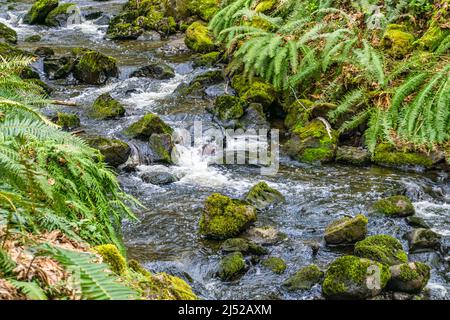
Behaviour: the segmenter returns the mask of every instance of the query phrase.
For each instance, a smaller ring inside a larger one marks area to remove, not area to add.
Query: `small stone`
[[[415,211],[414,207],[410,199],[405,196],[400,195],[396,196],[393,196],[379,200],[374,205],[375,210],[387,216],[394,217],[405,217],[409,216],[414,215]]]
[[[404,263],[406,263],[408,258],[406,253],[403,249],[402,245],[399,240],[395,238],[388,235],[374,235],[366,238],[360,241],[355,244],[355,255],[385,264],[389,266]]]
[[[155,62],[143,67],[142,67],[135,71],[131,73],[130,77],[145,77],[157,79],[159,80],[168,79],[175,77],[175,73],[172,67],[164,63],[159,62]]]
[[[264,260],[263,260],[261,264],[265,267],[277,274],[283,274],[286,268],[287,267],[285,262],[282,258],[276,257],[270,257]]]
[[[231,238],[224,241],[221,246],[220,249],[225,252],[240,252],[244,254],[249,254],[262,255],[267,254],[267,249],[259,245],[242,238]]]
[[[350,244],[363,239],[367,233],[367,227],[368,219],[364,215],[360,214],[353,218],[344,217],[331,223],[331,224],[327,226],[324,237],[327,244]]]
[[[423,218],[416,216],[408,216],[406,219],[407,223],[412,226],[418,228],[430,229],[430,226],[425,222]]]
[[[411,262],[398,265],[390,266],[391,278],[387,286],[392,290],[410,293],[420,293],[427,283],[430,277],[430,267],[422,262]]]
[[[285,281],[284,280],[283,286],[289,291],[305,290],[309,290],[313,286],[321,281],[324,275],[324,273],[315,265],[310,265],[300,269],[292,276]]]
[[[441,236],[430,229],[418,228],[408,233],[407,236],[410,252],[418,252],[435,250],[439,249],[440,245]]]
[[[368,150],[362,148],[347,146],[338,146],[336,153],[336,161],[339,162],[354,165],[364,165],[370,163],[370,154]]]
[[[241,252],[233,252],[223,258],[220,263],[218,272],[218,276],[224,281],[229,281],[235,279],[245,271],[246,266],[244,258]]]
[[[156,185],[165,185],[178,181],[178,180],[175,175],[172,174],[168,172],[163,172],[154,171],[150,172],[146,172],[141,175],[141,178],[144,182],[149,183]]]
[[[267,182],[259,182],[250,189],[245,198],[246,201],[250,203],[254,206],[259,210],[267,209],[269,207],[274,204],[285,202],[284,196],[277,190],[268,186]]]

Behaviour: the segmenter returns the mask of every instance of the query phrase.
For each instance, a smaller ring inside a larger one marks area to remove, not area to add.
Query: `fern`
[[[0,248],[0,277],[5,277],[10,276],[13,272],[14,268],[16,267],[16,263],[14,262],[6,251]]]
[[[29,282],[19,281],[11,279],[9,279],[9,282],[26,295],[28,299],[33,300],[48,300],[48,299],[43,290],[36,282]]]

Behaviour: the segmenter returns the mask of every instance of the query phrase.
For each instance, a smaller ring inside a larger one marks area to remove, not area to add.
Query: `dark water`
[[[382,196],[403,192],[412,198],[417,212],[434,230],[443,236],[443,253],[433,252],[410,255],[409,259],[423,261],[432,265],[432,275],[427,287],[432,299],[450,299],[448,252],[450,233],[450,186],[448,174],[441,172],[404,172],[376,167],[358,168],[338,165],[310,166],[290,161],[282,156],[279,173],[274,176],[262,176],[258,167],[241,165],[227,166],[208,165],[209,159],[196,148],[180,148],[178,164],[167,168],[160,165],[141,165],[135,173],[120,173],[119,178],[124,188],[140,199],[147,209],[137,214],[141,221],[124,224],[124,235],[129,257],[137,259],[152,271],[165,271],[182,277],[190,282],[196,292],[203,298],[220,299],[254,299],[258,298],[307,299],[320,298],[320,285],[309,291],[291,294],[281,288],[282,281],[301,267],[316,262],[322,269],[335,258],[345,253],[345,249],[329,248],[323,244],[323,232],[329,222],[345,215],[366,214],[369,218],[369,234],[385,233],[399,238],[407,250],[407,243],[402,237],[412,228],[402,219],[391,219],[380,216],[371,211],[371,204]],[[190,56],[168,56],[160,49],[179,44],[181,40],[176,37],[160,41],[150,40],[115,42],[103,39],[106,25],[95,25],[89,21],[66,28],[49,28],[21,25],[20,16],[29,8],[28,4],[18,5],[14,11],[6,11],[6,4],[2,3],[0,21],[9,24],[18,32],[19,40],[31,34],[41,34],[41,42],[29,44],[20,42],[21,47],[32,49],[41,46],[51,46],[58,54],[80,46],[92,48],[117,58],[121,72],[119,78],[99,87],[75,85],[68,82],[47,81],[56,88],[53,97],[77,102],[79,107],[53,107],[44,111],[50,114],[56,111],[77,112],[86,131],[127,140],[120,131],[147,112],[154,112],[175,128],[190,128],[195,120],[202,120],[204,128],[217,127],[204,108],[212,103],[212,99],[189,101],[175,99],[172,93],[179,84],[207,70],[193,67]],[[221,256],[217,249],[219,244],[201,239],[196,232],[204,199],[213,192],[220,192],[241,199],[250,187],[261,180],[266,181],[285,195],[286,203],[259,214],[256,226],[272,226],[287,236],[286,240],[268,247],[270,254],[284,258],[288,267],[284,275],[276,275],[260,266],[257,261],[248,261],[249,270],[239,281],[223,283],[214,276]],[[97,96],[107,91],[126,105],[127,113],[121,120],[98,121],[87,118],[86,112]],[[175,68],[176,78],[162,81],[140,78],[127,78],[131,72],[151,59],[161,59]],[[168,170],[180,178],[178,182],[162,187],[142,182],[140,176],[144,171]],[[114,14],[125,1],[70,1],[77,3],[83,12],[103,11]],[[219,85],[207,91],[213,96],[228,89],[223,85]],[[313,255],[311,246],[320,244],[318,255]]]

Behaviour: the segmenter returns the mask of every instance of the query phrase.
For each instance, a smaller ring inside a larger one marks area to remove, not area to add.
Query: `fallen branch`
[[[77,103],[68,101],[56,100],[52,100],[51,102],[52,104],[68,106],[78,106]]]

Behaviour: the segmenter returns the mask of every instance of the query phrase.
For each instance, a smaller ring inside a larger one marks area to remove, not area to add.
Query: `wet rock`
[[[224,81],[224,77],[222,71],[220,70],[212,70],[201,74],[197,76],[193,79],[191,83],[199,83],[200,85],[205,87],[220,83],[220,82]]]
[[[219,239],[225,239],[237,236],[245,230],[249,224],[256,220],[256,209],[253,207],[240,200],[230,198],[224,195],[214,193],[205,200],[203,211],[199,224],[199,230],[200,234],[210,238]]]
[[[377,296],[387,284],[390,277],[390,272],[388,267],[380,263],[366,259],[353,256],[344,256],[337,259],[330,264],[326,272],[322,287],[323,293],[326,298],[333,299],[362,299]],[[374,273],[374,270],[379,271]]]
[[[106,34],[106,38],[113,40],[135,40],[145,31],[142,27],[133,23],[126,22],[130,19],[129,14],[121,14],[111,19],[110,19],[108,28]]]
[[[196,21],[189,26],[186,31],[185,36],[185,43],[187,47],[195,52],[204,53],[214,51],[216,47],[214,43],[213,39],[207,27],[204,23],[200,21]]]
[[[416,216],[408,216],[406,219],[407,223],[412,226],[414,227],[421,228],[429,229],[430,227],[424,220],[423,218]]]
[[[261,255],[267,254],[268,251],[264,247],[242,238],[231,238],[224,241],[221,246],[220,249],[225,252],[240,252],[244,254],[248,254]]]
[[[104,157],[104,161],[114,167],[116,167],[126,162],[131,152],[131,149],[128,144],[122,141],[115,139],[109,139],[104,137],[98,136],[86,136],[85,139],[91,147],[99,150]]]
[[[99,18],[103,15],[103,12],[101,11],[94,11],[90,12],[87,12],[83,14],[84,18],[89,21],[98,19]]]
[[[48,78],[51,80],[65,79],[73,71],[74,61],[72,57],[68,56],[56,57],[51,56],[44,58],[43,64],[43,69]]]
[[[382,44],[384,47],[386,52],[393,57],[398,58],[402,58],[413,50],[413,43],[415,39],[413,35],[407,31],[406,26],[393,24],[387,26],[385,33],[382,40]]]
[[[287,267],[285,262],[282,258],[276,257],[269,257],[261,262],[262,266],[263,266],[268,269],[277,274],[283,274],[286,268]]]
[[[424,154],[405,151],[398,151],[392,146],[386,143],[381,143],[376,146],[372,159],[372,161],[380,165],[390,167],[399,168],[407,166],[418,166],[426,168],[429,168],[433,166],[434,162],[429,155]]]
[[[196,82],[190,84],[186,83],[181,83],[175,90],[175,94],[186,98],[203,98],[206,96],[205,87],[203,87],[200,83]]]
[[[149,183],[156,185],[165,185],[178,181],[178,180],[175,175],[171,174],[170,172],[156,171],[152,171],[150,172],[146,172],[141,175],[141,178],[144,182]]]
[[[172,135],[167,133],[153,133],[150,137],[149,142],[149,146],[152,151],[152,162],[161,162],[171,164],[172,160],[171,154],[174,144],[172,139]]]
[[[159,62],[155,62],[143,67],[142,67],[135,71],[131,73],[130,77],[145,77],[157,79],[161,80],[164,79],[169,79],[175,77],[175,74],[173,68],[168,65],[164,63]]]
[[[54,55],[55,54],[53,49],[49,47],[39,47],[33,52],[37,55],[43,57],[49,57]]]
[[[191,0],[187,1],[184,2],[186,2],[187,10],[187,14],[191,15],[195,15],[202,19],[204,21],[208,21],[219,11],[220,7],[220,3],[215,0]]]
[[[331,224],[327,226],[324,237],[327,244],[349,244],[364,239],[367,233],[367,227],[368,219],[364,215],[360,214],[353,218],[344,217],[331,223]]]
[[[237,75],[233,77],[231,84],[232,88],[237,92],[239,97],[240,97],[249,103],[260,103],[266,111],[274,102],[276,97],[276,93],[274,87],[270,84],[259,78],[256,78],[251,81],[241,75]]]
[[[229,95],[223,95],[216,98],[213,109],[208,110],[213,114],[221,121],[226,121],[238,119],[244,114],[244,109],[246,105],[245,101],[235,96]]]
[[[309,115],[309,111],[314,104],[313,102],[307,99],[297,99],[292,103],[285,106],[283,108],[286,113],[284,124],[286,128],[291,129],[295,126],[304,126],[310,119]]]
[[[391,278],[388,284],[389,289],[396,291],[411,293],[420,293],[427,283],[430,277],[430,267],[422,262],[411,262],[398,265],[391,266],[390,269],[391,274]]]
[[[337,134],[333,129],[329,128],[320,120],[317,119],[310,122],[303,127],[295,127],[292,131],[290,140],[285,144],[285,148],[288,155],[301,162],[306,162],[310,163],[319,162],[323,163],[332,161],[334,158],[336,150]]]
[[[93,24],[96,25],[102,26],[107,25],[109,24],[111,20],[111,16],[106,14],[103,14],[103,15],[93,21]]]
[[[268,122],[264,113],[262,104],[258,103],[250,103],[245,110],[244,115],[239,119],[239,123],[241,127],[245,130],[254,129],[254,130],[265,129],[270,129],[270,125]]]
[[[408,244],[409,242],[409,248],[410,252],[417,252],[435,250],[439,249],[440,245],[441,236],[430,229],[419,228],[413,230],[407,234]]]
[[[169,126],[162,120],[156,115],[149,112],[136,122],[127,128],[124,132],[127,135],[134,138],[140,139],[145,141],[151,137],[153,133],[160,134],[171,134],[174,130]]]
[[[261,227],[252,227],[247,230],[242,236],[253,242],[264,245],[272,245],[280,242],[286,240],[286,235],[280,232],[275,228],[271,226],[265,226]]]
[[[289,291],[307,290],[311,289],[314,285],[318,283],[323,279],[324,273],[315,265],[310,265],[300,269],[292,276],[283,282],[283,286]]]
[[[400,195],[396,195],[398,196],[393,196],[382,199],[377,201],[374,205],[376,211],[390,217],[405,217],[409,216],[414,215],[415,211],[414,207],[411,201],[408,197]]]
[[[80,120],[77,114],[70,114],[62,112],[58,112],[55,118],[52,119],[56,124],[60,126],[64,129],[66,130],[70,130],[76,128],[80,126]]]
[[[125,115],[125,108],[120,102],[113,98],[111,96],[109,93],[104,93],[99,96],[95,101],[90,112],[90,116],[97,119],[113,119],[121,117]]]
[[[211,67],[215,65],[218,61],[220,58],[220,53],[216,51],[204,54],[194,57],[193,62],[194,67]]]
[[[262,181],[253,186],[246,195],[245,200],[251,204],[256,208],[260,210],[266,209],[272,205],[279,203],[285,202],[284,196],[277,190],[273,188],[269,187],[267,183]]]
[[[233,252],[223,258],[220,263],[218,272],[218,276],[224,281],[229,281],[237,278],[245,271],[246,265],[243,255],[239,252]]]
[[[370,153],[365,149],[359,147],[343,146],[338,146],[336,153],[336,161],[338,162],[355,165],[364,165],[370,163]]]
[[[191,53],[191,52],[184,42],[184,38],[179,38],[172,40],[167,43],[162,47],[157,49],[157,53],[164,56],[179,56]],[[156,37],[162,38],[159,34],[157,35],[153,33],[152,32],[151,36],[153,39],[157,39]],[[143,37],[148,36],[146,32],[143,36]]]
[[[406,263],[408,258],[406,253],[403,249],[402,245],[399,240],[388,235],[374,235],[368,237],[365,239],[360,241],[355,244],[354,252],[357,256],[373,260],[384,264],[389,266],[404,263]]]
[[[69,20],[77,11],[76,10],[77,8],[75,4],[71,3],[63,3],[65,4],[60,4],[57,8],[53,9],[47,16],[45,20],[45,25],[52,27],[66,27]]]
[[[100,85],[105,83],[109,79],[113,77],[117,77],[119,73],[115,58],[104,55],[99,52],[83,48],[77,48],[72,50],[72,54],[77,58],[73,70],[73,74],[76,79],[81,82],[87,84]]]
[[[37,0],[32,6],[25,16],[24,17],[23,22],[29,24],[45,24],[45,20],[47,16],[51,11],[57,7],[58,7],[58,0]]]
[[[2,42],[6,42],[12,44],[16,44],[17,42],[17,35],[16,31],[9,27],[3,23],[0,23],[0,41]]]

